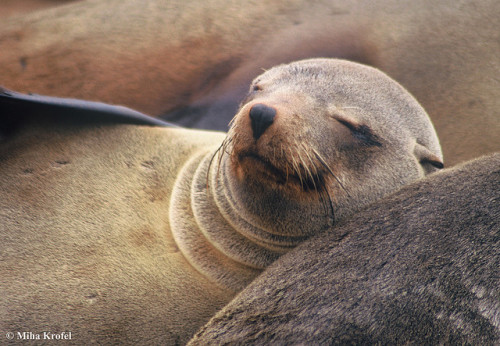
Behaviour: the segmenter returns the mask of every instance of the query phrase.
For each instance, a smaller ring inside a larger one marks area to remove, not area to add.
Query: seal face
[[[334,59],[310,59],[274,68],[255,79],[232,124],[221,151],[228,154],[229,162],[224,162],[229,196],[235,208],[242,211],[241,216],[252,224],[273,233],[294,236],[310,236],[364,205],[411,181],[442,167],[442,158],[438,140],[428,116],[416,100],[400,86],[378,70],[358,64]]]

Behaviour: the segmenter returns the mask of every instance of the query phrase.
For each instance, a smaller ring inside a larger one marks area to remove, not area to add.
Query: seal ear
[[[414,154],[421,164],[427,163],[431,165],[436,168],[441,169],[444,167],[443,160],[439,157],[430,151],[429,149],[422,145],[418,143],[416,143],[414,149]]]

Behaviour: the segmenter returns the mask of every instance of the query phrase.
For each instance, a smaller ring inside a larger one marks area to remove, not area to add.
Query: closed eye
[[[367,146],[376,146],[380,147],[382,144],[379,137],[373,133],[371,129],[367,125],[359,124],[353,122],[345,119],[336,117],[336,120],[348,128],[351,132],[354,138],[355,138]]]

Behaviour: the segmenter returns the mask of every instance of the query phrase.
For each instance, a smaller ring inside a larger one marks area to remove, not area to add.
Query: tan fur
[[[139,0],[88,0],[76,4],[4,21],[0,25],[0,83],[11,89],[60,96],[69,96],[127,105],[156,115],[179,109],[186,125],[224,129],[251,79],[264,68],[306,57],[341,57],[363,62],[378,67],[403,84],[424,106],[435,123],[449,166],[500,148],[499,59],[498,31],[494,23],[500,15],[500,2],[493,0],[439,1],[361,0],[339,1],[273,0],[259,5],[249,2],[231,4],[223,0],[194,2],[153,0],[146,3]]]
[[[497,345],[500,341],[500,152],[438,173],[403,188],[394,194],[375,203],[343,224],[332,228],[320,236],[309,240],[279,259],[220,312],[196,335],[189,345],[252,344],[258,345],[385,344],[468,344]]]
[[[33,127],[2,148],[1,201],[1,232],[2,240],[0,285],[2,289],[0,330],[16,332],[30,331],[34,333],[71,331],[73,340],[78,343],[105,343],[118,340],[134,343],[181,343],[230,298],[234,292],[213,284],[187,264],[170,233],[168,211],[173,180],[187,157],[223,138],[221,134],[193,133],[187,130],[159,129],[144,127],[126,126],[80,129],[50,125],[50,129]]]
[[[0,330],[16,332],[71,331],[76,342],[183,343],[238,291],[244,287],[275,259],[306,238],[327,228],[372,201],[432,171],[441,158],[438,140],[425,111],[402,87],[375,69],[346,61],[318,59],[298,62],[272,69],[257,78],[262,90],[250,93],[238,113],[227,141],[221,133],[124,125],[118,126],[75,125],[70,122],[56,123],[36,117],[5,138],[0,149],[0,186],[1,302]],[[251,136],[252,127],[245,126],[249,105],[265,100],[278,108],[278,118],[258,140]],[[268,163],[251,168],[239,154],[254,146],[254,156],[265,162],[268,158],[269,136],[291,148],[299,142],[306,148],[302,156],[293,150],[281,158],[274,169]],[[289,166],[290,176],[315,170],[318,180],[314,188],[296,179],[281,181],[275,171]],[[341,121],[369,128],[379,145],[374,144]],[[279,95],[293,90],[294,97],[284,109]],[[319,156],[326,164],[314,167]]]

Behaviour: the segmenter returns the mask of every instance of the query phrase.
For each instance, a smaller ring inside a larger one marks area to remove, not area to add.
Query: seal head
[[[284,253],[309,237],[326,229],[359,209],[406,184],[442,167],[441,151],[435,131],[425,111],[407,91],[380,71],[363,65],[336,59],[312,59],[276,67],[264,73],[253,82],[249,92],[232,122],[227,137],[215,154],[209,148],[198,157],[188,161],[176,180],[170,206],[170,220],[172,232],[180,249],[191,264],[206,276],[236,290],[246,286],[257,274]]]
[[[426,112],[404,88],[376,69],[355,63],[332,59],[310,59],[276,67],[266,72],[254,80],[246,97],[233,121],[224,146],[230,161],[225,167],[230,199],[245,220],[272,233],[294,236],[309,236],[329,226],[334,222],[403,185],[443,167],[442,156],[437,136]]]

